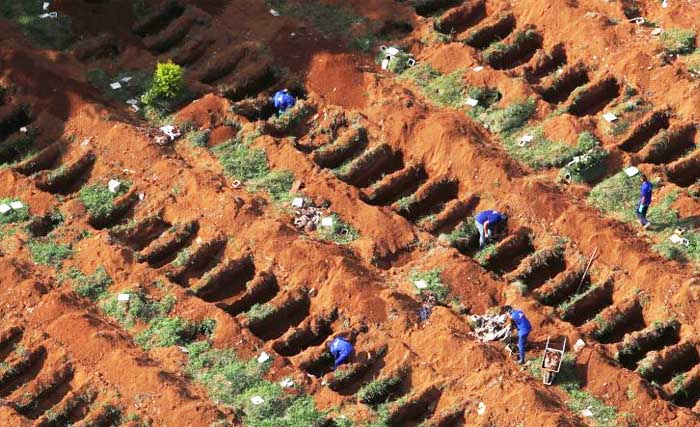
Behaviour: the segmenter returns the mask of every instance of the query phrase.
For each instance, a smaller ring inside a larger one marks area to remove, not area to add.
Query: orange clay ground
[[[700,12],[698,0],[522,0],[273,0],[53,0],[47,8],[59,17],[41,19],[41,1],[8,1],[0,9],[0,204],[19,200],[25,207],[0,215],[0,426],[85,427],[316,426],[681,427],[700,426],[700,285],[697,281],[700,153],[695,150],[700,112],[700,54],[693,53]],[[506,303],[523,309],[533,325],[527,367],[520,367],[500,342],[482,344],[471,335],[470,315],[487,313]],[[137,113],[125,101],[140,98],[157,63],[171,60],[184,67],[184,91],[156,113],[142,105]],[[509,213],[508,234],[480,252],[471,227],[475,213],[492,207]],[[302,197],[332,212],[336,228],[306,233],[293,225],[292,197]],[[620,171],[634,164],[655,183],[652,228],[643,231],[633,218],[640,177],[626,178]],[[552,386],[543,385],[539,365],[548,337],[558,346],[567,339],[567,358]],[[341,334],[356,336],[352,362],[334,373],[325,344]],[[418,64],[399,73],[382,70],[376,59],[382,46],[397,46]],[[441,298],[427,322],[418,320],[421,297],[414,283],[422,277]],[[589,179],[568,179],[571,160],[604,152]],[[187,134],[169,146],[155,146],[148,130],[175,123]],[[287,87],[300,99],[292,110],[276,118],[269,97]],[[679,226],[688,246],[668,241]],[[110,179],[123,183],[117,193],[104,192]],[[108,84],[132,76],[116,91]],[[582,135],[596,144],[579,149]],[[534,141],[518,144],[524,134]]]

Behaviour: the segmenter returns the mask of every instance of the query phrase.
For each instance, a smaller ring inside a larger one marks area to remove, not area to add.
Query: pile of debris
[[[486,314],[484,315],[474,315],[470,316],[470,323],[473,330],[471,335],[483,342],[502,340],[510,335],[510,326],[507,314]]]
[[[303,198],[295,198],[292,205],[297,208],[293,223],[298,229],[303,230],[308,233],[315,231],[319,225],[323,216],[324,210],[315,206],[311,203],[307,203]]]
[[[141,129],[156,145],[163,146],[168,145],[176,140],[182,136],[182,132],[177,126],[171,125],[167,125],[159,128],[151,128]]]

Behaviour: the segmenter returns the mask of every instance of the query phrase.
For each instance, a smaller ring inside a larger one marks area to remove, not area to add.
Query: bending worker
[[[511,319],[511,325],[517,329],[518,333],[518,340],[519,358],[518,363],[522,365],[525,363],[525,348],[527,344],[528,336],[532,328],[530,323],[522,310],[514,309],[510,306],[507,305],[502,308],[502,312],[507,313]]]
[[[273,99],[273,103],[278,115],[280,115],[287,110],[295,105],[296,101],[295,97],[287,89],[283,89],[275,93]]]
[[[334,358],[334,369],[335,369],[342,364],[345,363],[354,350],[353,346],[345,337],[339,336],[332,341],[329,346],[330,353]]]
[[[486,244],[487,240],[494,236],[495,233],[505,227],[507,219],[506,215],[494,210],[486,210],[477,214],[475,218],[475,224],[479,232],[479,241],[480,249],[483,249]]]

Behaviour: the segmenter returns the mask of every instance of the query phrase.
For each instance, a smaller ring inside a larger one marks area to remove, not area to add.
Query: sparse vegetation
[[[123,103],[131,99],[139,99],[142,93],[148,88],[149,82],[149,76],[147,72],[143,70],[133,70],[121,71],[115,75],[111,75],[101,69],[90,69],[87,73],[87,79],[93,86],[101,91],[105,98]],[[122,85],[121,89],[115,90],[110,87],[110,83],[118,82]],[[122,80],[128,79],[127,82]]]
[[[357,392],[356,396],[361,403],[368,405],[377,405],[385,402],[397,388],[401,384],[402,380],[400,377],[388,377],[386,378],[377,379],[365,385]]]
[[[253,321],[258,321],[266,319],[277,311],[276,307],[272,305],[267,303],[263,304],[258,304],[253,305],[245,314],[248,320]]]
[[[129,296],[128,304],[118,301],[116,294],[108,296],[100,301],[100,308],[109,316],[113,318],[126,328],[130,329],[134,327],[138,321],[147,323],[154,319],[163,317],[170,313],[176,302],[175,297],[168,295],[159,300],[155,300],[143,292],[139,291],[122,291]]]
[[[601,177],[606,172],[605,164],[609,153],[601,147],[599,142],[590,132],[583,132],[578,136],[577,147],[578,154],[569,161],[561,170],[559,175],[572,182],[591,182]]]
[[[332,218],[332,225],[328,227],[321,225],[320,224],[317,230],[316,235],[318,239],[334,242],[342,245],[347,244],[359,238],[359,232],[350,225],[342,221],[338,215],[333,214],[329,217]]]
[[[409,276],[409,280],[415,288],[415,281],[424,280],[428,286],[423,290],[427,290],[433,293],[433,294],[440,303],[447,303],[450,293],[450,289],[448,285],[442,282],[441,275],[443,270],[439,268],[435,268],[428,271],[412,271]],[[421,289],[416,288],[416,292],[420,293]]]
[[[668,54],[677,55],[684,55],[692,53],[696,45],[696,35],[695,31],[691,29],[673,28],[669,28],[662,33],[659,38],[664,49]]]
[[[487,129],[495,133],[501,134],[503,136],[509,132],[513,132],[525,125],[535,112],[536,108],[535,99],[531,98],[522,102],[514,103],[504,108],[491,108],[477,117]]]
[[[210,133],[206,130],[194,130],[187,133],[186,139],[191,143],[196,146],[202,147],[206,147],[208,143]]]
[[[122,182],[118,189],[114,192],[111,192],[106,184],[102,183],[90,185],[82,188],[79,193],[79,197],[92,219],[99,221],[108,219],[113,213],[115,208],[114,201],[121,195],[127,192],[130,187],[130,183],[126,182]]]
[[[687,55],[684,59],[689,72],[696,75],[700,75],[700,48],[691,54]]]
[[[71,282],[74,289],[77,294],[95,301],[104,295],[108,287],[112,284],[112,280],[104,267],[105,266],[99,266],[92,275],[86,275],[81,271],[76,268],[72,268],[65,274],[65,279]]]
[[[199,323],[189,321],[179,317],[158,317],[150,321],[147,328],[137,335],[135,341],[146,349],[157,347],[167,347],[175,345],[184,345],[193,341],[200,335],[208,336],[212,335],[215,327],[215,323],[212,319],[207,319]]]
[[[38,264],[48,265],[58,269],[60,269],[64,260],[72,256],[73,252],[71,245],[58,243],[51,237],[37,239],[29,242],[29,248],[33,261]]]

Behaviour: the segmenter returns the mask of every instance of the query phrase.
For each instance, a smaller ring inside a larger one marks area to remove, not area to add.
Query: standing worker
[[[498,229],[501,229],[505,226],[507,219],[506,215],[493,210],[486,210],[477,214],[475,218],[475,224],[479,232],[479,241],[480,249],[483,249],[486,244],[487,240],[491,238]]]
[[[643,181],[641,185],[639,202],[636,213],[639,220],[644,229],[648,228],[650,225],[650,223],[646,217],[648,210],[652,200],[652,195],[653,185],[648,179],[646,175],[642,174],[641,177]]]
[[[334,369],[335,369],[342,364],[345,363],[354,350],[353,346],[345,337],[339,336],[334,339],[329,345],[329,349],[331,354],[334,358]]]
[[[283,89],[275,93],[273,100],[274,107],[277,111],[278,116],[285,112],[287,110],[295,105],[296,101],[295,97],[287,89]]]
[[[522,310],[514,309],[510,306],[507,305],[503,307],[502,312],[508,314],[511,319],[511,325],[517,329],[518,333],[519,364],[525,364],[525,348],[527,344],[528,336],[532,328],[530,323]]]

